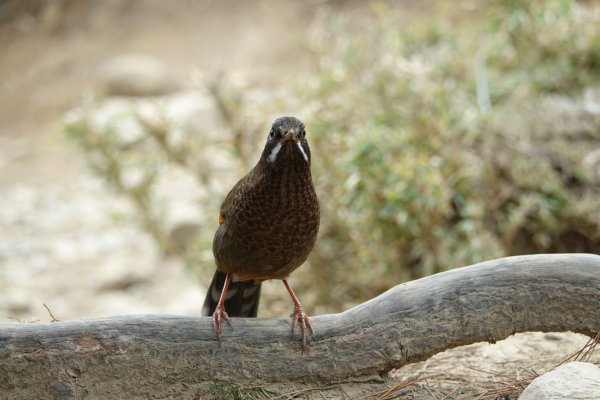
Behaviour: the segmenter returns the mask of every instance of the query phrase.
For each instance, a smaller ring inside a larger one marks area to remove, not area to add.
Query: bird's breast
[[[246,185],[247,190],[234,196],[229,215],[225,215],[225,221],[216,233],[213,248],[218,268],[225,272],[240,273],[260,279],[269,279],[285,277],[304,262],[314,245],[318,231],[320,218],[318,200],[309,174],[305,175],[297,174],[263,174],[250,185]]]

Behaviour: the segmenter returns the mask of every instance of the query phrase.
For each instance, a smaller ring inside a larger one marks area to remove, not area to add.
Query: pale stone
[[[600,368],[591,363],[583,362],[570,362],[559,367],[535,379],[523,392],[518,400],[595,400],[600,399]]]
[[[182,81],[176,72],[166,64],[151,56],[134,54],[127,54],[116,57],[101,66],[100,73],[100,86],[107,95],[112,96],[152,96],[161,95],[179,90],[183,86]]]

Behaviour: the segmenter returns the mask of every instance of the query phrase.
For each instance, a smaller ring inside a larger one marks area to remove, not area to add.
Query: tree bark
[[[585,254],[558,254],[508,257],[453,270],[399,285],[371,300],[339,314],[315,316],[311,320],[316,334],[309,341],[309,350],[302,355],[298,333],[292,335],[290,319],[233,319],[233,330],[225,325],[220,343],[216,338],[210,318],[161,315],[130,315],[102,319],[28,324],[0,324],[0,393],[2,398],[82,398],[177,398],[217,380],[232,380],[241,384],[285,382],[327,383],[385,374],[391,369],[425,359],[443,350],[480,341],[495,342],[517,332],[532,331],[571,331],[593,336],[600,327],[600,256]]]

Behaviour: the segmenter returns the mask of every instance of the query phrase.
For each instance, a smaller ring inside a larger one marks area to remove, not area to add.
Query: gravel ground
[[[177,260],[164,258],[149,237],[137,229],[125,216],[131,212],[128,203],[110,193],[101,182],[86,173],[81,160],[76,154],[71,154],[69,163],[72,167],[67,179],[39,182],[28,182],[24,179],[4,186],[0,200],[0,286],[6,289],[0,299],[0,322],[41,320],[46,322],[50,318],[42,304],[47,304],[57,319],[93,318],[128,313],[168,313],[197,315],[203,299],[203,291],[194,276]],[[4,141],[0,155],[5,159],[19,146],[24,155],[31,153],[26,144]],[[60,150],[62,154],[75,150],[68,147]]]

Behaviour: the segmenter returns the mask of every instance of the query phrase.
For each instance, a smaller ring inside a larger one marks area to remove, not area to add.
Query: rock
[[[583,362],[570,362],[559,367],[535,379],[523,392],[518,400],[591,400],[600,399],[600,368],[591,363]]]
[[[170,239],[177,245],[179,249],[186,251],[192,245],[199,235],[201,226],[200,224],[189,222],[183,222],[178,224],[171,229],[169,233]]]
[[[181,89],[183,85],[177,73],[159,60],[149,56],[141,55],[121,55],[109,61],[102,66],[100,70],[100,86],[103,92],[109,96],[155,96],[170,93]]]
[[[179,121],[180,126],[187,134],[198,135],[215,138],[222,138],[222,133],[226,126],[214,97],[198,90],[191,90],[187,89],[176,93],[169,97],[168,102],[165,107],[166,116],[172,121]]]

